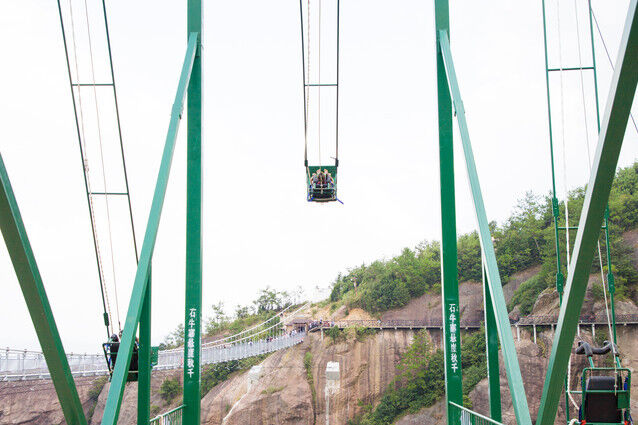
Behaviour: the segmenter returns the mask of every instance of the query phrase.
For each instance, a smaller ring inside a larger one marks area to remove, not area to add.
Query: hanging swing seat
[[[109,381],[112,377],[119,350],[120,342],[107,342],[102,345],[108,368],[109,372]],[[138,344],[136,341],[134,345],[127,377],[127,382],[138,381]]]
[[[579,416],[581,424],[602,425],[628,425],[633,424],[630,413],[630,401],[631,373],[629,369],[620,366],[617,349],[613,350],[617,367],[595,367],[592,358],[594,354],[600,355],[612,352],[612,344],[606,341],[602,348],[591,347],[587,342],[580,342],[575,354],[586,354],[591,366],[584,369],[581,377],[582,401]]]
[[[337,166],[308,166],[306,171],[307,189],[307,202],[328,202],[337,201]],[[320,169],[324,171],[326,170],[332,178],[332,182],[322,182],[316,183],[312,181],[312,175],[316,173]]]

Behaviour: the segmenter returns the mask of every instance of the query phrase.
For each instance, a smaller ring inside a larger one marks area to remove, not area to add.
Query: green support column
[[[439,33],[439,43],[444,62],[457,119],[464,156],[467,174],[473,200],[475,216],[478,224],[478,233],[486,270],[489,289],[505,366],[514,412],[519,425],[531,425],[531,419],[510,324],[495,253],[475,162],[462,100],[453,61],[448,35],[446,31],[442,30]]]
[[[485,335],[486,339],[486,352],[489,387],[490,413],[490,418],[498,422],[502,422],[501,396],[500,385],[499,356],[499,344],[497,327],[492,302],[490,291],[485,271],[483,268],[484,278],[483,286],[484,294]]]
[[[449,87],[438,39],[440,29],[448,30],[449,26],[449,8],[447,0],[436,0],[435,5],[435,11],[437,50],[437,79],[439,142],[442,234],[441,239],[442,289],[442,309],[445,361],[446,395],[446,405],[448,424],[453,424],[456,420],[447,402],[452,402],[463,405],[461,359],[459,323],[460,316],[459,307],[459,296],[457,274],[457,245],[455,199],[454,157],[453,152],[452,106]]]
[[[4,163],[0,154],[0,227],[33,323],[67,424],[72,425],[86,425],[86,420],[64,349],[58,331],[37,265]]]
[[[202,21],[201,23],[202,0],[188,0],[188,33],[199,32],[196,55],[194,61],[187,99],[187,191],[186,232],[186,276],[185,295],[184,402],[183,425],[200,425],[200,382],[201,324],[202,285],[202,241],[201,232],[202,210],[202,164],[201,153],[202,131],[201,119],[202,105],[202,62],[201,41]]]
[[[137,424],[148,424],[150,420],[151,373],[151,276],[151,272],[149,269],[147,287],[143,302],[139,328],[138,375],[138,401]]]
[[[638,0],[631,0],[618,54],[605,113],[584,201],[565,288],[565,293],[561,307],[536,424],[541,425],[550,425],[554,422],[579,318],[597,243],[607,204],[638,81],[638,7]]]
[[[118,418],[130,362],[136,330],[142,313],[142,306],[146,292],[152,259],[170,172],[173,155],[187,89],[188,88],[196,51],[198,34],[193,32],[190,36],[173,106],[165,143],[150,211],[134,282],[118,354],[118,360],[115,366],[101,424],[106,425],[115,425]]]

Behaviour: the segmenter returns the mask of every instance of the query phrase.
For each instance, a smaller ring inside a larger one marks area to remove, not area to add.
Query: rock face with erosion
[[[361,412],[360,400],[366,403],[373,403],[379,400],[387,386],[396,374],[396,365],[414,337],[414,332],[409,330],[379,332],[358,342],[353,336],[335,344],[326,336],[322,341],[320,333],[313,333],[307,336],[304,343],[285,351],[272,354],[262,364],[262,377],[249,388],[247,373],[235,377],[216,387],[204,397],[202,423],[209,424],[247,425],[270,424],[297,424],[301,425],[326,424],[326,415],[330,424],[343,424]],[[326,393],[326,366],[328,362],[339,362],[339,376],[338,391]],[[308,352],[313,356],[309,370],[312,376],[311,386],[304,364],[304,358]]]
[[[0,383],[0,424],[5,425],[29,424],[34,425],[58,425],[66,423],[53,385],[51,380],[29,380],[25,381],[4,382]],[[95,399],[91,397],[98,394],[104,384],[104,379],[92,377],[76,378],[77,390],[86,416],[90,415],[95,405]]]

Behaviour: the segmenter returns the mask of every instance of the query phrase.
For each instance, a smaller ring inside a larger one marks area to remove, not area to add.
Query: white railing
[[[201,365],[241,359],[271,352],[290,347],[303,341],[304,332],[286,332],[285,327],[286,323],[290,323],[297,315],[310,304],[306,303],[291,313],[283,317],[288,308],[265,321],[250,328],[233,335],[202,345],[201,356]],[[7,349],[0,351],[0,381],[34,379],[49,379],[50,377],[44,356],[41,352]],[[108,371],[104,354],[78,354],[70,353],[67,357],[72,374],[82,376],[107,375]],[[183,367],[183,348],[163,350],[158,353],[158,362],[155,369],[174,369]]]
[[[304,331],[291,334],[284,333],[276,337],[270,337],[252,340],[245,339],[236,343],[202,348],[201,357],[201,365],[210,364],[242,359],[272,352],[291,347],[303,341],[305,335]],[[0,380],[46,379],[50,378],[44,357],[42,353],[7,349],[0,353]],[[104,355],[84,355],[68,354],[69,364],[72,374],[82,376],[91,376],[108,374]],[[153,368],[159,370],[183,368],[183,351],[171,351],[159,351],[158,364]]]
[[[150,425],[182,425],[182,414],[184,406],[182,405],[156,417],[150,420]]]

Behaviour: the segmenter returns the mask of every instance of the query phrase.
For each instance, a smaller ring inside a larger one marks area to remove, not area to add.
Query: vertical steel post
[[[484,311],[485,319],[486,354],[487,362],[490,408],[490,418],[498,422],[502,421],[501,397],[500,384],[499,357],[498,351],[499,347],[497,324],[492,304],[490,289],[486,281],[487,279],[484,267],[483,270]]]
[[[0,228],[19,283],[39,340],[66,422],[70,425],[83,425],[87,423],[63,346],[37,265],[4,163],[0,154]],[[22,365],[24,369],[24,356]]]
[[[151,271],[149,267],[148,281],[142,307],[139,329],[138,371],[138,401],[137,424],[148,424],[150,420],[151,373],[151,278]]]
[[[201,50],[202,30],[202,0],[188,0],[187,25],[187,34],[198,33],[197,46],[187,97],[187,180],[186,243],[185,307],[184,384],[184,410],[183,415],[184,425],[200,425],[200,379],[201,323],[202,285],[202,243],[201,232],[202,210],[202,169],[201,152],[202,130],[201,116],[202,108],[202,54]]]
[[[556,259],[557,268],[556,277],[556,288],[558,293],[562,298],[564,282],[564,276],[562,270],[560,255],[559,222],[559,205],[556,193],[556,181],[554,159],[552,120],[550,92],[548,55],[547,42],[546,10],[545,5],[545,0],[542,0],[542,6],[544,45],[545,71],[546,81],[546,91],[548,115],[550,159],[552,182],[552,208],[554,228]]]
[[[462,100],[454,66],[448,34],[442,29],[439,33],[439,43],[455,109],[468,178],[474,206],[474,210],[478,225],[478,233],[485,264],[487,278],[486,282],[490,289],[490,294],[505,365],[515,415],[519,425],[531,425],[531,419],[510,324],[495,252],[481,190]]]
[[[620,45],[606,110],[602,123],[590,179],[588,183],[569,269],[568,278],[545,381],[537,421],[537,425],[549,425],[554,423],[561,390],[561,385],[565,378],[569,358],[587,285],[596,245],[605,213],[608,200],[638,81],[638,63],[635,59],[638,55],[638,0],[631,0]]]
[[[441,238],[442,296],[443,300],[442,308],[445,367],[447,424],[451,424],[455,421],[453,412],[449,407],[449,401],[460,405],[463,405],[462,382],[461,353],[460,348],[461,344],[458,326],[460,316],[459,309],[459,298],[457,274],[457,245],[455,199],[455,190],[452,117],[452,104],[449,85],[439,41],[439,30],[449,31],[449,5],[448,0],[435,0],[435,12],[437,55],[437,84],[440,170],[441,216],[442,234]]]
[[[189,83],[196,51],[198,34],[194,33],[190,35],[185,58],[171,114],[169,125],[146,229],[132,291],[118,355],[119,360],[115,366],[101,424],[106,425],[115,425],[117,422],[131,358],[135,336],[142,311],[142,306],[146,292],[153,253],[157,236],[164,200],[166,192],[179,125],[183,110],[184,101]]]

